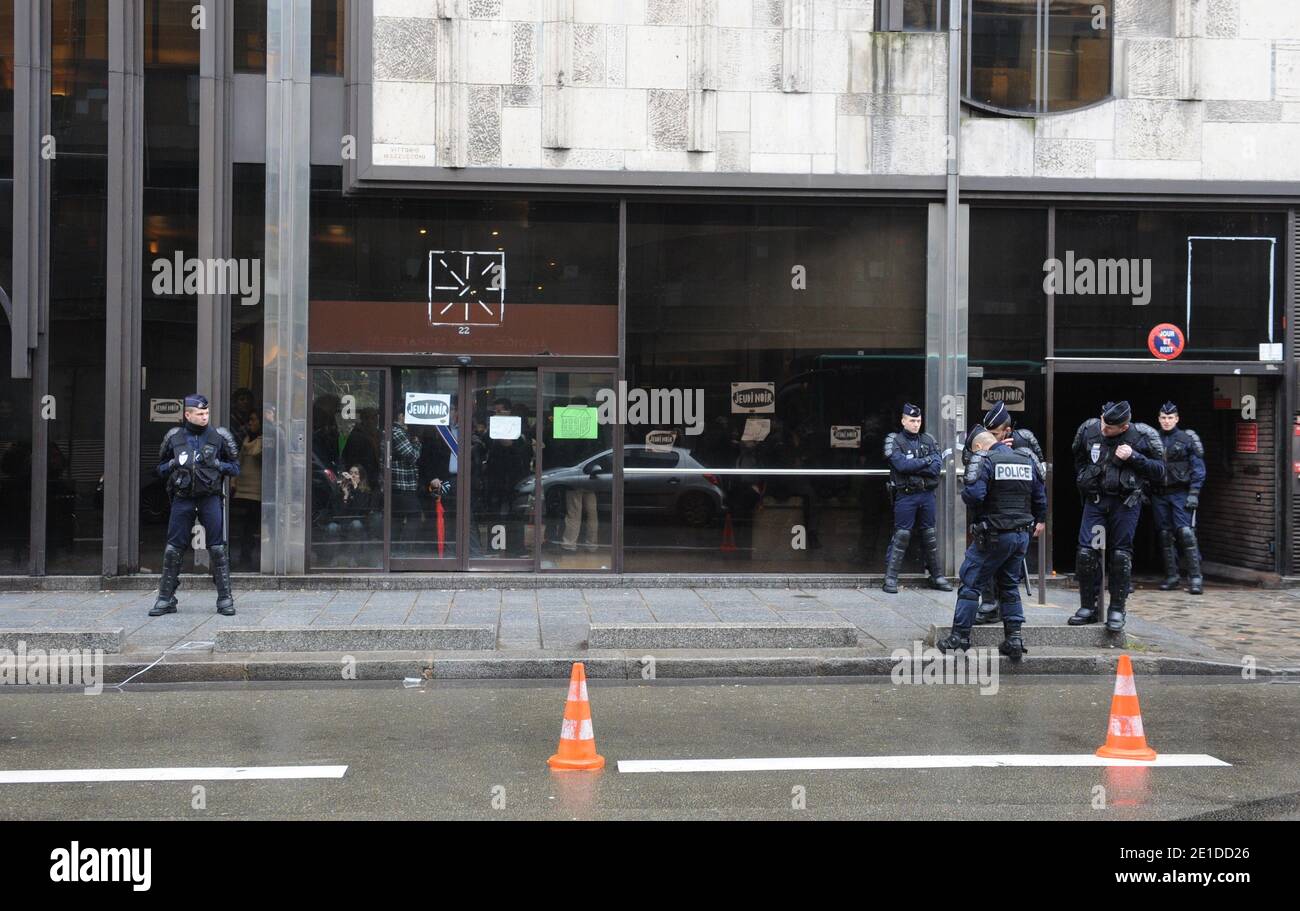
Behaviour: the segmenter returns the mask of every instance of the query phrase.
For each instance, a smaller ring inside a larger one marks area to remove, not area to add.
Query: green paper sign
[[[554,438],[559,439],[598,439],[598,408],[589,406],[557,406],[553,409],[554,417]]]

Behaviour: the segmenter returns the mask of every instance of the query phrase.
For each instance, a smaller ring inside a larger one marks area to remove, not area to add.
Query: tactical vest
[[[1144,488],[1145,482],[1132,467],[1128,460],[1122,460],[1115,456],[1116,448],[1126,443],[1135,451],[1150,458],[1155,455],[1146,444],[1147,438],[1142,429],[1145,425],[1131,424],[1125,432],[1112,437],[1104,436],[1100,419],[1093,418],[1080,430],[1084,462],[1077,475],[1078,488],[1083,495],[1114,495],[1127,497]]]
[[[1009,437],[1013,449],[1032,455],[1036,462],[1041,462],[1041,457],[1036,438],[1027,430],[1020,428],[1015,428]],[[961,456],[963,466],[969,465],[972,454],[970,450],[963,448]],[[971,430],[971,435],[987,430],[981,425],[975,425]]]
[[[894,449],[902,453],[908,458],[927,459],[942,451],[933,437],[924,431],[913,438],[901,430],[890,434]],[[923,476],[918,474],[898,472],[890,467],[890,479],[898,493],[912,493],[937,489],[939,482],[938,478]]]
[[[980,518],[997,531],[1005,531],[1023,529],[1033,524],[1032,498],[1036,460],[1032,451],[1020,451],[999,445],[984,453],[984,460],[988,463],[981,469],[988,488]]]
[[[1192,475],[1192,466],[1191,459],[1194,454],[1203,459],[1203,451],[1199,437],[1195,433],[1176,428],[1168,434],[1161,432],[1161,438],[1165,451],[1166,477],[1164,490],[1177,490],[1189,488]]]
[[[166,487],[169,496],[193,498],[223,494],[223,479],[217,463],[221,456],[225,440],[215,427],[209,425],[196,439],[196,448],[191,448],[186,431],[182,428],[170,432],[164,440],[164,458],[176,459],[176,464],[167,477]]]

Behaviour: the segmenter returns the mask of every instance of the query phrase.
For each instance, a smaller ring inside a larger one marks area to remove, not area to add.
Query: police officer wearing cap
[[[1018,589],[1030,537],[1040,534],[1046,519],[1047,499],[1041,465],[1027,449],[1014,449],[1009,439],[998,440],[992,432],[980,429],[967,446],[973,452],[965,474],[962,498],[974,512],[973,537],[960,570],[960,585],[951,634],[935,644],[942,652],[971,648],[970,632],[983,589],[994,586],[1004,628],[1004,640],[998,650],[1012,661],[1019,661],[1026,650],[1021,633],[1024,617]]]
[[[901,420],[902,430],[889,434],[884,442],[884,455],[890,466],[890,484],[894,497],[894,532],[887,551],[885,577],[882,589],[887,593],[897,593],[898,575],[910,542],[913,528],[918,528],[930,586],[941,591],[952,591],[952,585],[942,576],[936,528],[936,491],[945,454],[931,435],[921,432],[921,408],[908,402],[903,407]]]
[[[977,431],[988,430],[1000,442],[1008,440],[1013,449],[1032,453],[1038,465],[1039,472],[1045,477],[1045,459],[1039,442],[1031,431],[1013,426],[1010,412],[1004,402],[997,402],[984,416],[981,424],[972,429],[972,436],[968,436],[968,442]],[[990,581],[981,591],[981,605],[974,622],[978,625],[997,623],[1000,617],[994,582]],[[969,441],[962,453],[963,466],[968,465],[972,455]]]
[[[1100,418],[1089,419],[1080,426],[1072,445],[1076,468],[1076,482],[1085,506],[1079,532],[1076,571],[1080,593],[1080,609],[1067,621],[1071,626],[1099,622],[1101,555],[1095,546],[1104,547],[1110,556],[1110,607],[1105,627],[1115,633],[1123,630],[1131,577],[1133,540],[1143,498],[1149,487],[1163,482],[1165,476],[1164,453],[1159,435],[1148,425],[1131,422],[1131,407],[1127,401],[1106,403]],[[1104,528],[1104,538],[1097,532]]]
[[[1152,496],[1152,506],[1166,572],[1166,577],[1159,587],[1166,591],[1177,588],[1179,583],[1178,549],[1181,549],[1188,576],[1188,592],[1197,596],[1203,592],[1200,551],[1190,515],[1198,507],[1200,491],[1206,478],[1203,443],[1195,431],[1179,429],[1179,417],[1177,405],[1167,401],[1159,410],[1160,436],[1165,456],[1165,481]]]
[[[158,597],[148,615],[157,616],[177,612],[176,593],[184,554],[196,517],[203,526],[217,592],[217,612],[225,616],[235,615],[231,586],[229,554],[224,536],[222,507],[225,478],[239,476],[238,445],[227,428],[209,426],[209,400],[197,393],[184,398],[183,426],[171,429],[161,442],[158,472],[164,479],[171,502],[169,524]]]

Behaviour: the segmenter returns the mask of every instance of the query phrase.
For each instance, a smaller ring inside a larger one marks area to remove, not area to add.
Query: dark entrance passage
[[[1277,572],[1278,510],[1278,446],[1277,407],[1278,381],[1271,377],[1244,377],[1163,373],[1151,374],[1058,373],[1055,378],[1053,443],[1050,455],[1054,468],[1052,484],[1053,565],[1058,573],[1073,572],[1082,507],[1077,490],[1071,446],[1079,424],[1099,414],[1105,401],[1128,399],[1133,405],[1134,419],[1159,429],[1158,412],[1164,402],[1171,399],[1179,406],[1182,428],[1196,430],[1205,444],[1207,476],[1196,521],[1207,576],[1218,566],[1269,572]],[[1150,505],[1144,506],[1135,541],[1135,575],[1153,576],[1163,572]],[[1242,418],[1242,394],[1254,395],[1257,409],[1254,422]],[[1253,447],[1257,452],[1238,452]]]

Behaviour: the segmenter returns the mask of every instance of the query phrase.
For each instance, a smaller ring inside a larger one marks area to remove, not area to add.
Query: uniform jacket
[[[1101,418],[1092,418],[1080,425],[1072,445],[1076,469],[1076,482],[1082,496],[1115,495],[1127,498],[1149,490],[1151,486],[1162,483],[1165,476],[1164,452],[1159,435],[1151,426],[1133,422],[1124,433],[1111,437],[1103,435]],[[1134,451],[1128,460],[1120,460],[1114,453],[1121,444],[1128,444]]]
[[[230,431],[224,427],[209,426],[196,433],[184,424],[168,431],[160,444],[158,474],[166,480],[168,494],[173,497],[197,497],[223,494],[224,476],[237,477],[240,473],[238,445]]]

